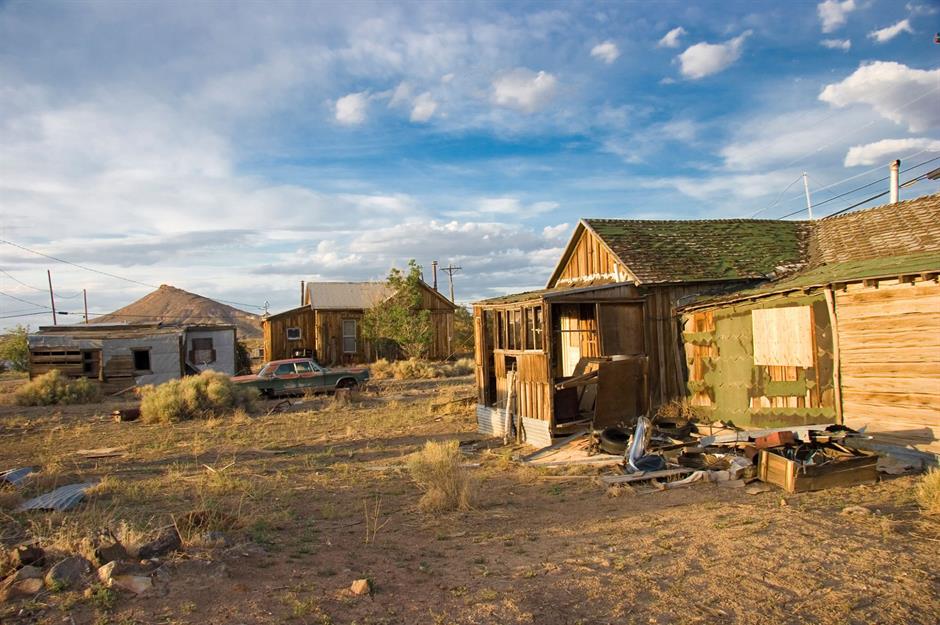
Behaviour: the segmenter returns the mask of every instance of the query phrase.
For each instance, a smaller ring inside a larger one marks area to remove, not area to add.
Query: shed
[[[362,317],[368,309],[391,298],[395,294],[385,282],[307,282],[304,294],[304,305],[271,316],[263,321],[265,359],[272,360],[301,356],[314,357],[323,364],[374,362],[379,357],[397,355],[386,353],[364,337],[362,331]],[[429,354],[430,359],[446,359],[452,355],[455,305],[443,295],[422,282],[422,309],[430,311],[432,338]]]
[[[105,393],[116,392],[135,385],[158,384],[189,374],[195,374],[205,370],[214,370],[230,375],[235,373],[236,328],[229,325],[171,325],[156,323],[105,325],[97,324],[41,327],[38,332],[28,336],[30,379],[56,368],[72,378],[84,377],[99,381]]]
[[[837,421],[874,435],[874,448],[940,454],[940,195],[936,194],[812,222],[803,268],[755,288],[689,303],[681,312],[689,378],[687,384],[692,403],[714,419],[729,420],[740,426],[779,426]]]
[[[581,219],[544,290],[488,299],[474,304],[475,347],[478,396],[477,417],[479,431],[499,435],[503,433],[502,409],[507,403],[509,370],[517,369],[515,409],[521,417],[526,440],[535,445],[545,445],[580,418],[577,407],[554,385],[572,378],[585,360],[618,355],[647,357],[648,377],[646,405],[652,409],[686,394],[684,362],[675,307],[703,294],[717,294],[757,284],[801,264],[807,242],[807,229],[803,223],[762,220],[692,220],[680,221]]]

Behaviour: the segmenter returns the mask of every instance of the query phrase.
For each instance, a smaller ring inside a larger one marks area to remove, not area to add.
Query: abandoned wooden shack
[[[263,322],[265,360],[273,360],[295,357],[313,357],[324,365],[373,362],[380,357],[397,357],[395,346],[377,346],[363,336],[362,318],[366,310],[387,300],[395,294],[385,282],[308,282],[304,291],[304,301],[302,306],[267,317]],[[446,359],[452,355],[455,305],[439,292],[421,282],[422,298],[421,309],[430,311],[432,334],[428,357],[432,359]]]
[[[872,447],[886,451],[940,454],[940,194],[928,196],[811,222],[803,265],[799,270],[758,287],[691,303],[680,310],[689,376],[687,385],[692,404],[709,419],[730,421],[739,426],[773,427],[797,424],[838,422],[875,436]]]
[[[71,378],[85,377],[100,382],[103,393],[113,393],[135,386],[159,383],[209,369],[234,376],[236,332],[235,326],[217,325],[169,325],[157,323],[138,323],[115,325],[97,325],[47,326],[28,336],[30,379],[56,368]]]
[[[478,394],[477,418],[479,431],[502,436],[505,428],[503,411],[510,391],[507,379],[514,379],[514,411],[519,417],[525,440],[536,446],[546,445],[572,425],[583,421],[582,406],[574,390],[554,387],[584,371],[585,363],[606,357],[623,356],[645,358],[646,388],[642,392],[644,409],[652,409],[686,395],[685,357],[682,351],[675,307],[703,294],[716,294],[756,285],[799,263],[804,254],[806,225],[798,222],[743,220],[672,221],[584,219],[579,222],[544,290],[488,299],[474,304],[476,375]]]

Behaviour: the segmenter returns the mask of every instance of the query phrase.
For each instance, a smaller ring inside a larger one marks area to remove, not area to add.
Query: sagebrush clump
[[[933,515],[940,515],[940,469],[930,469],[923,477],[917,487],[916,494],[916,499],[923,510],[927,513]]]
[[[451,362],[433,362],[416,359],[399,360],[391,362],[385,359],[380,359],[370,365],[370,378],[375,379],[423,379],[446,378],[467,375],[473,372],[473,359],[466,358]]]
[[[158,386],[146,386],[140,389],[141,403],[141,420],[147,423],[167,423],[198,419],[206,419],[228,415],[239,409],[249,411],[257,397],[257,392],[254,388],[240,386],[232,382],[227,375],[212,371],[205,371],[199,375],[169,381]]]
[[[99,385],[85,378],[71,379],[58,370],[52,370],[35,378],[15,391],[15,399],[18,405],[29,406],[90,403],[98,401],[101,397]]]
[[[419,502],[419,508],[429,512],[440,512],[454,510],[466,510],[471,507],[473,492],[471,477],[465,468],[461,466],[462,458],[457,441],[438,442],[428,441],[422,450],[414,453],[409,460],[408,466],[412,477],[424,493]]]

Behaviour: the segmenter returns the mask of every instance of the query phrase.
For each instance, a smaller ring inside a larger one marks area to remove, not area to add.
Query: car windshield
[[[260,377],[269,377],[273,375],[275,367],[268,363],[256,374]]]

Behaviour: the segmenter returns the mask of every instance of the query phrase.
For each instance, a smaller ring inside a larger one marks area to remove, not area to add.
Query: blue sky
[[[413,257],[429,270],[431,260],[458,264],[457,299],[462,302],[543,285],[579,217],[663,218],[780,217],[803,207],[800,172],[807,171],[816,203],[887,176],[887,162],[900,157],[904,169],[940,156],[940,46],[932,41],[940,26],[940,4],[927,1],[829,0],[820,2],[198,3],[0,2],[0,239],[152,286],[167,283],[209,296],[279,310],[296,305],[299,280],[378,280]],[[87,287],[92,312],[107,312],[149,292],[146,286],[79,269],[0,243],[0,291],[31,303],[0,297],[0,323],[49,323],[43,311],[46,268],[51,270],[65,310],[78,310],[70,296]],[[887,188],[883,182],[819,206],[817,216],[842,208]],[[938,191],[940,184],[923,181],[901,193],[904,198]],[[903,180],[937,167],[936,161],[901,176]]]

